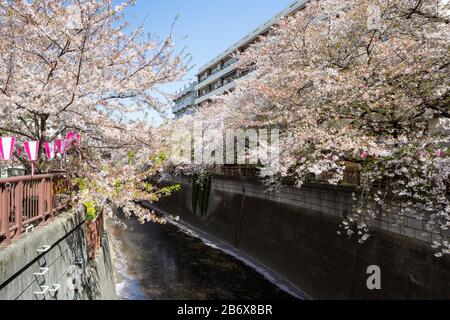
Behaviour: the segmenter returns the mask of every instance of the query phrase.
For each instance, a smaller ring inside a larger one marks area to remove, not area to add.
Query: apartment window
[[[221,81],[219,81],[221,80],[217,81],[210,85],[211,91],[214,90],[215,90],[221,87]]]
[[[198,82],[200,82],[204,80],[208,77],[208,72],[203,72],[205,73],[200,74],[198,78]]]
[[[230,57],[230,58],[226,60],[223,64],[223,68],[226,68],[236,62],[238,60],[234,57]]]
[[[210,75],[211,74],[212,74],[216,73],[221,70],[221,65],[220,63],[218,64],[212,68],[211,69]]]
[[[205,95],[209,92],[207,88],[202,88],[204,89],[200,89],[198,92],[198,96],[200,97]]]
[[[241,70],[240,76],[242,77],[246,75],[252,71],[250,68],[248,68],[246,69],[242,71]]]
[[[225,85],[233,81],[237,78],[237,72],[235,71],[227,75],[223,78],[223,84]]]

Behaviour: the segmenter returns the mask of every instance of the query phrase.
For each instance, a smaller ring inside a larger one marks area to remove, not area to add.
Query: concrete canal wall
[[[171,177],[163,184],[180,183],[183,188],[171,196],[158,202],[156,206],[178,217],[183,221],[224,241],[247,254],[290,281],[313,299],[345,298],[378,299],[413,299],[450,298],[450,258],[437,259],[429,246],[433,236],[425,230],[422,222],[409,217],[402,226],[395,224],[391,217],[384,217],[374,222],[372,237],[363,245],[337,234],[338,226],[344,214],[350,210],[353,189],[328,186],[306,186],[300,190],[288,187],[284,188],[278,193],[269,193],[255,180],[247,178],[233,178],[217,177],[213,178],[205,212],[193,214],[192,206],[193,186],[191,177]],[[382,290],[368,290],[366,283],[368,278],[367,268],[372,265],[378,265],[381,269]]]
[[[102,244],[94,260],[90,261],[87,256],[86,241],[86,229],[84,213],[80,212],[60,214],[49,224],[35,228],[34,231],[4,248],[0,248],[0,300],[85,300],[112,299],[116,298],[112,264],[107,234],[103,235]]]

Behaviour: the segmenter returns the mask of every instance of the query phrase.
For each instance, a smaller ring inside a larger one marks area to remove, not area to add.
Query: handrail
[[[48,178],[52,178],[57,177],[63,175],[58,173],[59,174],[46,174],[36,175],[30,176],[32,175],[26,176],[22,176],[7,178],[0,179],[0,185],[6,183],[10,183],[22,181],[32,181],[44,179]]]
[[[55,189],[58,185],[57,178],[62,177],[61,173],[47,174],[29,176],[25,176],[0,179],[0,245],[10,244],[12,240],[19,239],[32,226],[52,220],[54,216],[54,212],[62,207],[58,203],[58,198],[55,194]]]

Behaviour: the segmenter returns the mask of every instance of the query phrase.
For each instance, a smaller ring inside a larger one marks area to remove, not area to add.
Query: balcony
[[[224,79],[222,86],[214,90],[208,90],[205,94],[201,95],[199,95],[197,99],[195,101],[195,105],[197,105],[215,96],[231,90],[232,89],[236,86],[236,80],[239,79],[243,79],[249,76],[256,69],[254,68],[249,68],[244,72],[240,74],[236,74],[236,75],[233,79],[229,78],[228,79]]]
[[[218,80],[227,74],[231,72],[235,69],[235,63],[233,63],[226,67],[221,70],[213,75],[210,76],[206,79],[201,81],[195,86],[195,90],[198,91],[206,86],[211,84]]]
[[[207,79],[209,76],[208,74],[204,74],[198,77],[198,81],[201,82]]]
[[[235,57],[233,58],[232,58],[227,61],[223,64],[223,69],[226,68],[231,65],[237,62],[239,60]]]
[[[174,103],[174,107],[173,105],[172,110],[175,114],[176,113],[184,109],[194,105],[195,101],[195,93],[193,92],[192,91],[191,95],[187,96],[184,98],[175,102]]]
[[[220,94],[230,90],[235,87],[236,83],[237,82],[233,81],[225,85],[221,86],[214,90],[210,91],[209,91],[203,95],[198,97],[195,101],[195,103],[196,105],[205,101],[211,98],[212,97]]]

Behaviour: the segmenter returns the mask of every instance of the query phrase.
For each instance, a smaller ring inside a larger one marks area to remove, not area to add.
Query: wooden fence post
[[[1,215],[2,232],[4,233],[5,239],[5,244],[7,245],[11,243],[11,240],[9,226],[9,220],[8,199],[8,188],[9,187],[5,186],[1,188],[0,205],[0,211],[1,209],[0,217]]]
[[[38,195],[38,215],[42,217],[42,221],[45,223],[47,216],[46,207],[45,200],[46,202],[45,191],[45,179],[43,179],[38,181],[37,191]]]
[[[49,218],[52,222],[54,217],[53,210],[53,198],[52,189],[53,179],[51,178],[45,180],[46,192],[46,205],[47,203],[46,209],[49,214]]]
[[[14,198],[14,204],[15,222],[17,226],[17,231],[15,235],[15,238],[19,239],[21,237],[23,225],[23,213],[22,209],[23,189],[23,181],[18,181],[15,187]]]

